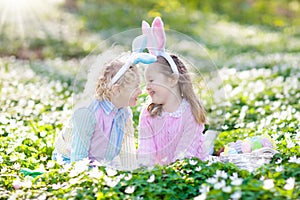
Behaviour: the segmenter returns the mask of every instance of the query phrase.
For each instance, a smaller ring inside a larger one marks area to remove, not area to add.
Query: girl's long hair
[[[192,113],[195,119],[198,124],[205,123],[206,123],[206,112],[204,107],[200,101],[197,97],[193,89],[191,78],[188,72],[186,67],[183,63],[177,56],[173,55],[171,55],[171,56],[175,63],[178,69],[179,73],[178,85],[179,87],[180,92],[183,98],[185,98],[189,103],[190,104]],[[157,63],[160,63],[161,69],[161,73],[167,76],[171,76],[173,73],[169,64],[167,60],[163,57],[158,55],[157,59]],[[149,112],[151,116],[156,116],[161,115],[162,111],[162,104],[157,104],[151,103],[148,107],[147,109]]]

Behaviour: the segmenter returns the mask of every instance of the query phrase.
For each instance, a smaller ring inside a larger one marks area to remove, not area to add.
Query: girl
[[[132,116],[131,110],[127,106],[135,106],[138,96],[141,92],[139,85],[140,81],[138,69],[135,65],[139,62],[148,63],[154,62],[156,58],[150,54],[144,53],[133,53],[128,59],[126,63],[117,60],[112,62],[105,67],[101,76],[99,77],[96,88],[96,97],[88,106],[77,109],[73,114],[71,122],[59,136],[55,144],[55,149],[53,155],[54,160],[63,159],[64,162],[68,163],[86,158],[90,159],[91,161],[108,162],[107,164],[123,169],[134,169],[136,165],[136,157],[133,131]]]
[[[169,164],[179,158],[188,157],[197,157],[203,160],[208,156],[208,152],[204,148],[204,137],[202,133],[206,122],[205,110],[193,91],[191,79],[183,62],[177,56],[167,54],[164,50],[165,41],[165,37],[163,28],[163,24],[160,18],[155,18],[152,28],[143,21],[143,33],[148,35],[148,43],[147,47],[149,52],[157,56],[157,61],[153,64],[149,65],[145,70],[146,89],[151,98],[152,102],[147,108],[143,110],[140,116],[139,133],[139,142],[138,157],[140,164],[148,166]],[[150,46],[155,44],[159,46]]]

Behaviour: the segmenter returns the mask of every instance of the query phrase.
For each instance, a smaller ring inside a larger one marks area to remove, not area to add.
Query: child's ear
[[[120,92],[120,88],[119,85],[115,85],[117,84],[113,85],[111,89],[113,94],[116,96],[118,96]]]
[[[169,79],[170,83],[170,86],[173,87],[177,86],[178,84],[179,79],[178,75],[173,73]]]

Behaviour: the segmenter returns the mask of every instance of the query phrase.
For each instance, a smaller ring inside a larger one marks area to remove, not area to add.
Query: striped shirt
[[[88,108],[81,108],[75,111],[69,123],[59,135],[55,144],[55,151],[61,154],[65,157],[70,158],[71,162],[80,160],[88,157],[89,159],[99,161],[107,160],[106,157],[106,152],[110,144],[110,137],[112,132],[113,124],[115,117],[119,110],[109,101],[102,101],[94,100]],[[126,120],[125,125],[122,129],[124,132],[124,136],[120,142],[121,144],[121,149],[117,156],[116,155],[111,163],[115,163],[115,165],[124,169],[131,169],[135,168],[136,162],[135,163],[136,157],[132,121],[132,114],[130,108],[122,108],[123,112],[127,112],[127,117],[122,120]]]

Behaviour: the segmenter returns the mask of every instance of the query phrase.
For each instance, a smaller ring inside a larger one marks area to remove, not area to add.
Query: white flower
[[[95,161],[92,162],[92,165],[101,167],[102,165],[103,167],[103,163],[100,162],[95,160]]]
[[[149,183],[151,183],[155,181],[155,176],[156,175],[152,174],[147,181]]]
[[[6,173],[7,169],[6,167],[3,167],[0,172],[2,173]]]
[[[41,156],[39,160],[44,161],[46,161],[48,157],[48,156],[43,157],[45,156]],[[61,158],[63,157],[59,154],[58,156],[57,154],[57,159],[61,157]]]
[[[212,185],[218,182],[218,179],[216,178],[209,178],[205,181],[208,183],[212,184]]]
[[[70,170],[72,168],[72,164],[70,163],[63,165],[63,168],[62,173],[63,173]]]
[[[198,196],[194,197],[194,200],[206,200],[207,195],[205,194],[207,193],[203,193]]]
[[[42,138],[46,136],[48,134],[44,131],[41,131],[40,133],[40,137],[42,137]]]
[[[49,160],[46,167],[49,169],[54,167],[55,165],[55,163],[54,162],[50,160],[50,162]]]
[[[3,157],[1,155],[0,157],[0,163],[4,162],[3,161]]]
[[[209,161],[208,162],[207,166],[209,166],[213,164],[213,163],[220,162],[220,159],[216,156],[208,156],[205,160],[205,161]]]
[[[225,186],[227,187],[223,187],[222,190],[222,191],[226,193],[230,193],[232,190],[233,189],[229,186]]]
[[[195,165],[199,162],[198,161],[190,159],[189,162],[190,165]]]
[[[198,172],[202,170],[201,166],[199,166],[195,168],[195,172],[196,171]]]
[[[231,184],[235,186],[240,186],[242,184],[243,180],[242,178],[239,178],[232,180]]]
[[[108,185],[110,187],[114,187],[118,184],[120,180],[118,179],[114,179],[114,180],[111,178],[107,176],[104,176],[104,180],[107,186]]]
[[[231,180],[232,181],[231,184],[235,186],[238,186],[242,184],[243,180],[242,178],[238,178],[238,174],[236,173],[237,172],[233,173],[233,175],[229,177]]]
[[[74,169],[70,171],[69,174],[70,177],[74,177],[78,175],[79,173],[79,171],[78,171]]]
[[[205,184],[202,184],[200,189],[199,190],[200,193],[205,193],[205,194],[209,192],[210,188],[210,187]]]
[[[57,190],[57,189],[61,188],[61,184],[59,183],[57,184],[52,184],[52,188],[53,190]]]
[[[69,181],[70,184],[72,185],[77,184],[80,179],[78,178],[71,178]]]
[[[93,167],[91,171],[89,171],[89,176],[92,178],[99,179],[102,175],[103,177],[103,172],[98,170],[97,166],[96,168],[95,166],[94,169]]]
[[[237,191],[234,193],[230,195],[232,196],[230,196],[233,200],[237,200],[241,198],[242,194],[242,192],[241,191]]]
[[[19,195],[18,193],[14,193],[16,194],[12,194],[8,199],[9,200],[14,200],[18,199]]]
[[[214,184],[214,189],[220,189],[226,186],[226,184],[225,180],[221,180],[221,182],[216,182],[218,183]]]
[[[124,178],[125,176],[125,174],[120,174],[115,178],[118,178],[120,180]]]
[[[282,162],[282,158],[280,158],[276,160],[275,164],[280,164]]]
[[[106,169],[105,169],[108,176],[115,176],[118,172],[118,171],[112,168],[106,167]]]
[[[40,164],[38,170],[43,171],[44,173],[45,169],[44,164]]]
[[[300,164],[300,158],[297,158],[295,154],[294,156],[290,157],[289,161],[287,162],[293,163]]]
[[[16,180],[14,180],[12,184],[13,186],[16,190],[21,188],[22,187],[22,183],[18,177]]]
[[[276,172],[280,172],[284,171],[284,168],[281,164],[279,167],[278,165],[275,169]]]
[[[45,193],[41,194],[38,198],[38,200],[43,200],[47,199],[47,195]]]
[[[64,162],[63,158],[61,154],[58,154],[56,158],[58,164],[60,165],[64,165],[65,164],[65,160]],[[47,158],[46,156],[45,158]]]
[[[128,181],[132,178],[132,174],[130,173],[128,174],[126,174],[128,175],[124,177],[124,180]]]
[[[15,170],[19,170],[21,166],[19,163],[15,163],[13,166],[13,167]]]
[[[274,180],[272,179],[268,179],[264,180],[263,184],[263,188],[267,190],[269,190],[273,188],[274,188]]]
[[[130,194],[132,194],[134,192],[135,188],[134,186],[128,186],[127,188],[126,186],[125,193]]]
[[[228,177],[232,180],[239,178],[238,177],[238,175],[235,171],[232,176]]]
[[[85,159],[75,162],[74,166],[74,170],[78,172],[79,173],[81,173],[88,170],[89,169],[89,165],[90,161],[88,158],[85,158]]]
[[[215,176],[216,178],[220,177],[224,179],[227,179],[228,177],[228,175],[225,171],[221,170],[217,170]]]
[[[288,149],[294,147],[295,146],[294,142],[290,139],[286,140],[287,143],[287,147]]]
[[[227,125],[223,125],[221,128],[224,130],[227,130],[229,127]]]
[[[16,155],[12,155],[11,157],[10,155],[10,162],[14,162],[18,160],[18,157]]]
[[[295,178],[293,177],[289,177],[291,178],[288,178],[284,187],[285,190],[292,190],[294,188],[295,182]]]
[[[23,181],[22,185],[27,188],[31,188],[32,184],[32,179],[34,178],[30,176],[26,176],[24,182]]]

